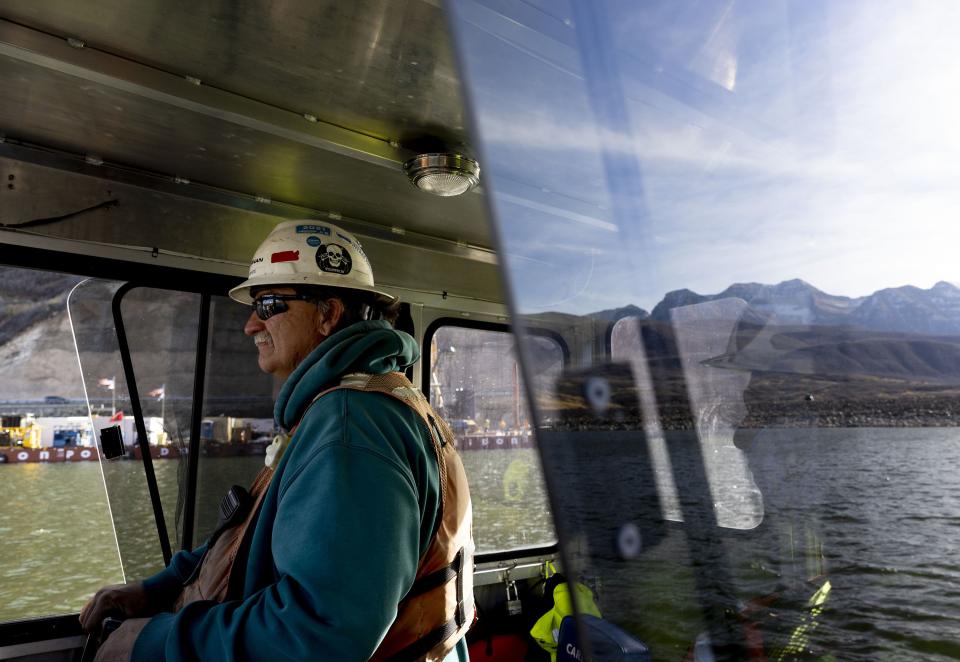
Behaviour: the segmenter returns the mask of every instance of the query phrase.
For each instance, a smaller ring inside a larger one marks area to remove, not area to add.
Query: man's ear
[[[326,300],[328,311],[324,316],[320,324],[320,331],[325,336],[330,336],[339,323],[344,313],[344,303],[338,298],[331,298]]]

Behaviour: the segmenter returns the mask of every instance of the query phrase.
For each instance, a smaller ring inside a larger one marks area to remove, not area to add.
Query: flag
[[[109,390],[115,390],[115,379],[105,378],[101,378],[98,382],[100,386],[106,387]]]
[[[160,399],[164,399],[165,395],[165,387],[160,387],[149,392],[148,394],[150,397],[154,397]]]
[[[114,415],[110,417],[109,421],[112,422],[120,422],[122,421],[124,416],[122,411],[117,411]]]

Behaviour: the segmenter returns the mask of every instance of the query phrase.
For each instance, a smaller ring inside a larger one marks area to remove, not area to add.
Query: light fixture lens
[[[433,153],[419,155],[404,163],[404,169],[413,184],[425,192],[444,197],[460,195],[478,185],[480,172],[479,165],[476,161],[458,154]]]

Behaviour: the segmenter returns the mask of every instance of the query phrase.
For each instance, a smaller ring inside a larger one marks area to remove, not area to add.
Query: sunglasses
[[[296,300],[315,301],[316,297],[304,294],[266,294],[255,299],[251,305],[260,320],[267,320],[275,315],[283,313],[290,309],[286,302],[290,300]]]

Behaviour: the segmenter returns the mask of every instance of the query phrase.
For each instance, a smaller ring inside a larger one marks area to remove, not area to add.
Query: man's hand
[[[120,584],[107,586],[99,590],[84,606],[81,610],[79,619],[83,630],[89,633],[98,632],[104,619],[111,614],[128,618],[153,615],[154,611],[149,603],[146,592],[141,583],[134,584]]]
[[[144,617],[126,621],[114,632],[108,638],[98,649],[94,662],[129,662],[133,648],[141,630],[150,621]]]

